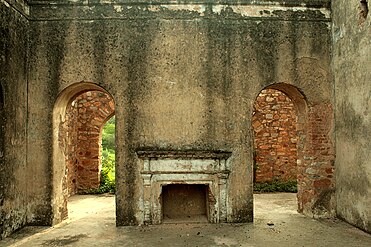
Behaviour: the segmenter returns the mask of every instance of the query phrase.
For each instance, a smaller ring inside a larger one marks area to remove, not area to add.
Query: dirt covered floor
[[[348,246],[367,247],[371,246],[371,236],[358,229],[338,220],[316,220],[304,217],[296,212],[296,194],[280,193],[276,194],[255,194],[255,222],[246,224],[167,224],[148,226],[126,227],[115,227],[115,198],[111,195],[83,195],[71,197],[69,203],[69,219],[54,227],[26,227],[10,237],[0,242],[0,246],[20,246],[24,247],[35,246],[139,246],[147,247],[156,246],[169,246],[173,247],[180,246],[226,246],[230,247],[241,246],[249,247],[268,246]]]

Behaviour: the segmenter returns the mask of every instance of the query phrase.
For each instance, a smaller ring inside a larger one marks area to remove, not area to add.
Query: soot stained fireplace
[[[141,174],[143,181],[143,185],[141,191],[141,199],[139,204],[141,215],[137,215],[141,223],[149,224],[159,224],[165,222],[206,222],[218,223],[227,221],[228,207],[228,194],[229,172],[230,172],[228,159],[231,155],[231,152],[213,151],[136,151],[141,162]]]
[[[207,193],[208,187],[207,185],[191,184],[171,184],[162,186],[162,210],[163,222],[203,222],[208,220],[208,210]]]

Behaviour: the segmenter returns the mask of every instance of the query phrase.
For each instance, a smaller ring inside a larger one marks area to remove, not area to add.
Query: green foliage
[[[297,191],[297,181],[279,182],[281,181],[270,181],[272,182],[259,183],[255,183],[254,186],[254,192],[291,192],[296,193]]]
[[[114,116],[108,120],[103,128],[102,133],[102,144],[103,150],[108,149],[112,153],[116,152],[115,151],[115,116]]]
[[[103,149],[102,156],[102,164],[101,177],[101,181],[99,189],[100,193],[114,193],[115,191],[115,153],[110,149]]]
[[[115,193],[115,118],[114,116],[104,125],[102,132],[102,163],[101,176],[100,187],[94,190],[90,190],[89,193],[95,194],[108,193]]]

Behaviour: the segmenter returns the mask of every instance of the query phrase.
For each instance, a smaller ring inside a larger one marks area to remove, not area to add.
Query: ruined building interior
[[[114,115],[116,120],[116,198],[116,226],[156,225],[181,212],[205,216],[201,219],[211,223],[245,223],[253,221],[253,181],[265,181],[273,179],[297,180],[297,211],[310,218],[338,218],[371,234],[371,59],[369,1],[361,0],[239,0],[158,0],[152,1],[114,0],[0,0],[0,240],[26,226],[52,226],[68,218],[67,203],[69,196],[95,187],[99,184],[101,128]],[[174,201],[182,200],[184,196],[194,207],[175,208]],[[263,165],[274,162],[277,168]],[[258,161],[260,170],[254,169]]]

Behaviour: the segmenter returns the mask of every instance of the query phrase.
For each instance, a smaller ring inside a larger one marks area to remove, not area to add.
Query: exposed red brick
[[[318,179],[320,180],[315,180],[313,186],[314,184],[314,188],[328,188],[331,184],[331,180],[329,179]]]
[[[255,137],[254,141],[255,145],[255,160],[257,167],[255,178],[255,182],[263,182],[275,180],[282,181],[296,180],[297,174],[297,134],[296,132],[297,118],[293,103],[285,94],[277,90],[271,89],[266,89],[261,92],[257,98],[255,104],[255,109],[253,117],[253,126]],[[265,152],[266,149],[270,152]]]
[[[97,91],[88,91],[77,96],[72,102],[66,112],[65,120],[60,129],[60,138],[64,138],[66,145],[67,180],[69,193],[70,195],[92,189],[98,188],[100,183],[101,155],[100,151],[101,141],[100,133],[104,123],[114,114],[114,103],[111,97],[107,94]]]

